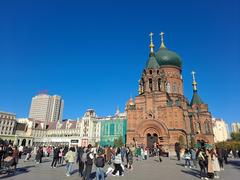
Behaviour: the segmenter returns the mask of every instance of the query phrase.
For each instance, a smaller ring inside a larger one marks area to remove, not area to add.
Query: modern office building
[[[217,142],[227,141],[225,140],[229,139],[229,133],[228,126],[224,121],[223,119],[212,118],[213,122],[213,126],[214,140],[215,144]]]
[[[40,121],[45,123],[46,125],[49,121],[50,122],[62,121],[62,119],[64,103],[63,99],[59,96],[56,95],[52,96],[42,93],[32,98],[31,108],[30,109],[29,118],[31,118],[37,121]]]

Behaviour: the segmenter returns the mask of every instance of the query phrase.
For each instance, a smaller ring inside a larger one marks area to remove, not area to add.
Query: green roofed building
[[[122,141],[122,144],[126,144],[126,135],[127,121],[126,116],[113,116],[115,117],[111,117],[101,118],[100,123],[101,123],[100,142],[100,146],[104,147],[105,146],[112,146],[116,145],[116,142]],[[115,140],[115,144],[114,142]]]

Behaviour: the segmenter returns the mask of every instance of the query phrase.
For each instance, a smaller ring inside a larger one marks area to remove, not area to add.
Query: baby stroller
[[[15,170],[13,166],[15,165],[15,161],[13,157],[9,156],[7,156],[3,161],[2,166],[3,164],[3,167],[0,172],[0,174],[7,174],[14,173]]]

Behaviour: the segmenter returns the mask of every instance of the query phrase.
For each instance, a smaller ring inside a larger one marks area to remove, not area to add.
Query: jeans
[[[190,159],[185,159],[185,166],[189,166],[190,167],[191,166]]]
[[[207,177],[207,172],[205,162],[203,160],[199,160],[200,172],[200,176],[203,177]]]
[[[66,167],[66,173],[67,175],[71,175],[73,166],[73,162],[69,162],[67,163],[65,169]]]
[[[97,167],[96,170],[96,180],[101,180],[99,179],[104,180],[105,180],[104,173],[104,169],[101,167]],[[101,175],[101,179],[100,177]]]

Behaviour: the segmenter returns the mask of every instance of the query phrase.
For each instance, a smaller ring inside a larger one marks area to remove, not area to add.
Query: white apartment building
[[[225,140],[229,139],[229,133],[228,126],[224,121],[223,119],[212,118],[213,122],[213,128],[214,138],[214,142],[218,142],[227,141]]]
[[[63,99],[59,96],[56,95],[52,96],[45,94],[40,94],[32,98],[31,108],[30,109],[29,118],[33,118],[34,120],[43,122],[46,124],[49,122],[62,121],[62,118],[64,103]]]
[[[2,112],[0,112],[0,135],[13,135],[15,130],[16,122],[16,115],[12,113]]]
[[[234,133],[239,132],[240,132],[240,123],[236,122],[237,123],[232,123],[232,132],[236,132]]]

